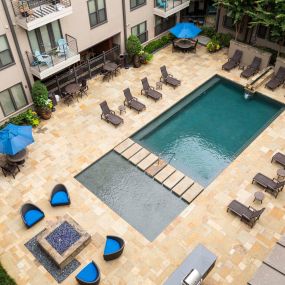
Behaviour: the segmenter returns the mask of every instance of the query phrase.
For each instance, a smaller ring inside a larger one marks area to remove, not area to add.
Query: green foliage
[[[221,49],[221,45],[220,44],[217,40],[213,39],[209,42],[208,43],[206,47],[209,52],[215,52]]]
[[[212,40],[215,40],[219,42],[222,47],[228,47],[230,46],[230,42],[233,37],[231,34],[218,33],[214,36],[213,36]]]
[[[10,277],[0,263],[0,284],[3,285],[16,285],[15,281]]]
[[[247,11],[247,13],[252,19],[250,25],[253,26],[261,25],[265,26],[269,28],[270,34],[270,38],[275,41],[276,41],[279,46],[278,55],[280,52],[281,47],[285,42],[285,0],[260,0],[256,2],[256,7],[254,11],[252,10]]]
[[[158,39],[154,40],[149,43],[144,47],[144,51],[150,54],[151,54],[155,51],[165,46],[173,39],[172,35],[169,34],[169,35],[164,36]]]
[[[31,91],[34,104],[37,109],[44,109],[49,108],[48,95],[48,91],[45,85],[39,81],[36,81],[33,86]]]
[[[215,28],[214,28],[210,26],[202,26],[201,29],[202,30],[201,34],[210,38],[214,37],[216,34]]]
[[[126,49],[128,54],[130,58],[133,58],[133,56],[137,55],[141,52],[142,48],[141,42],[140,41],[137,36],[133,35],[131,35],[127,40]]]
[[[145,55],[146,62],[150,62],[153,58],[153,54],[147,53],[149,52],[144,52],[144,57]]]

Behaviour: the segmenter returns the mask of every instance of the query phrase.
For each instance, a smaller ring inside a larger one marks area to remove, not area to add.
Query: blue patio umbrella
[[[33,136],[32,133],[32,127],[30,126],[19,126],[12,124],[8,124],[5,128],[0,131],[0,153],[6,154],[9,155],[14,155],[24,149],[30,144],[34,142]]]
[[[180,38],[186,38],[184,39],[191,38],[195,38],[201,31],[201,29],[196,26],[192,23],[179,23],[174,26],[174,27],[170,29],[170,31],[175,37]]]

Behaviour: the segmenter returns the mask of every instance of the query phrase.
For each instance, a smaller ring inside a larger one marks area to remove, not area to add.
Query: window
[[[145,4],[146,4],[146,0],[130,0],[130,6],[131,10],[139,7]]]
[[[233,18],[226,15],[225,14],[223,21],[223,26],[228,29],[234,29],[234,23]]]
[[[147,33],[147,28],[146,21],[144,22],[133,27],[132,27],[131,31],[132,35],[136,35],[139,39],[141,43],[142,43],[146,42],[148,38]]]
[[[92,27],[96,26],[107,21],[106,9],[105,0],[89,0],[88,3],[88,9],[89,13],[90,25]]]
[[[22,108],[27,105],[27,100],[21,83],[18,84],[12,87],[1,92],[0,93],[0,105],[2,110],[4,114],[4,116],[7,116]]]
[[[166,31],[172,27],[176,24],[176,16],[175,14],[167,18],[163,18],[158,16],[155,16],[155,36],[156,36]]]
[[[53,22],[48,24],[34,30],[28,32],[28,36],[32,52],[39,51],[42,53],[47,53],[58,46],[58,40],[62,38],[62,34],[59,21],[55,21]]]
[[[260,38],[265,39],[266,37],[267,31],[267,27],[262,25],[259,25],[257,29],[257,37]]]
[[[14,62],[12,54],[8,43],[6,35],[2,35],[1,37],[0,35],[0,68],[2,68],[8,65],[9,65]]]

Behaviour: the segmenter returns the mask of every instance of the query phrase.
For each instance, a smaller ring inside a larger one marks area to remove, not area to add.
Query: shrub
[[[0,263],[0,284],[3,285],[16,285],[15,281],[10,277]]]
[[[202,26],[201,29],[202,30],[201,34],[210,38],[213,38],[216,34],[215,28],[214,28],[210,26]]]
[[[142,46],[140,41],[137,36],[133,35],[131,35],[127,40],[126,49],[128,54],[130,58],[133,58],[135,55],[139,55],[142,49]]]
[[[231,34],[218,33],[211,39],[213,39],[219,42],[222,47],[228,47],[230,46],[230,42],[233,37]]]
[[[208,51],[211,52],[215,52],[221,49],[221,45],[220,44],[217,40],[213,39],[209,42],[208,41],[207,47],[206,45]]]
[[[45,109],[49,108],[48,93],[48,91],[45,85],[39,81],[36,81],[33,86],[31,91],[33,100],[35,105],[36,109]]]
[[[154,40],[149,43],[144,47],[144,51],[150,54],[151,54],[155,51],[167,45],[173,38],[174,37],[170,34],[168,34],[158,39]]]

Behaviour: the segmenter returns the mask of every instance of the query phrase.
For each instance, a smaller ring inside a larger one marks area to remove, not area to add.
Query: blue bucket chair
[[[51,66],[52,64],[52,60],[50,55],[42,54],[41,55],[40,51],[36,50],[34,53],[34,57],[36,58],[36,62],[40,64],[47,64],[45,65]]]
[[[92,261],[82,269],[75,277],[79,284],[84,285],[95,285],[99,284],[100,280],[100,271],[98,267],[94,261]]]
[[[69,194],[66,187],[62,184],[57,184],[53,189],[51,194],[50,201],[51,206],[55,207],[58,206],[70,205],[70,199]]]
[[[31,227],[44,218],[45,216],[43,211],[33,204],[29,203],[25,203],[21,208],[21,216],[23,221],[27,228],[29,228]]]
[[[164,9],[168,8],[168,1],[166,0],[165,1],[161,0],[157,0],[157,5],[159,8],[163,8]]]
[[[69,52],[69,47],[65,39],[59,39],[58,42],[58,46],[57,51],[59,56],[64,56],[68,54]]]
[[[107,261],[115,259],[119,257],[122,253],[124,249],[125,243],[123,239],[119,237],[115,236],[107,236],[107,238],[104,250],[103,258]]]

